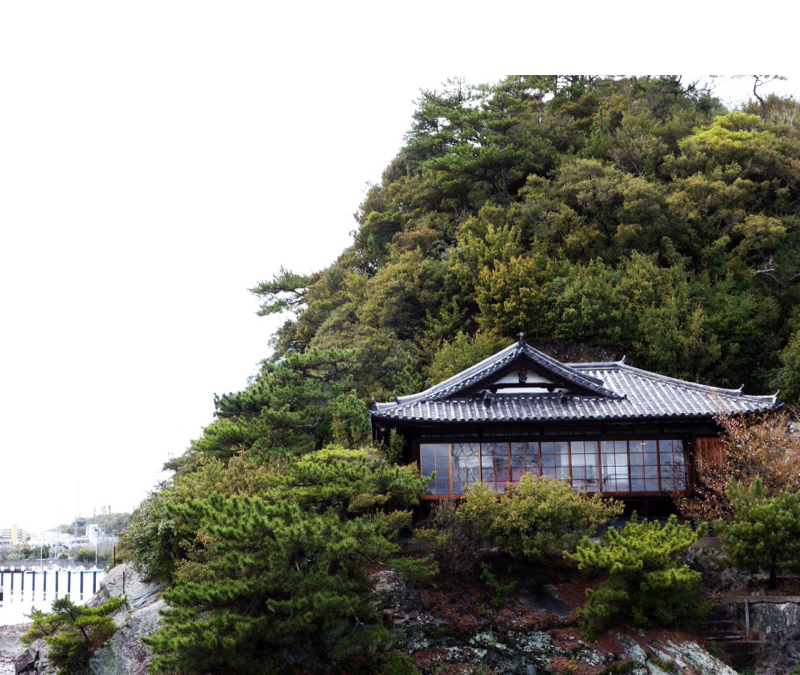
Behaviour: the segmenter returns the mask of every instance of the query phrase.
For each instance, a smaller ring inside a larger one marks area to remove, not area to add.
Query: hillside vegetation
[[[263,298],[262,313],[291,310],[296,314],[276,334],[274,360],[316,348],[355,348],[361,365],[355,380],[360,395],[381,397],[418,390],[426,379],[439,380],[525,331],[528,338],[602,347],[664,374],[759,392],[780,387],[793,398],[800,392],[796,378],[782,366],[797,362],[800,345],[800,119],[797,102],[771,97],[742,111],[728,112],[709,93],[685,87],[674,77],[615,79],[571,77],[511,77],[494,86],[473,86],[461,81],[449,81],[441,90],[422,93],[406,142],[359,208],[353,243],[326,269],[306,276],[284,271],[252,289]]]
[[[386,654],[393,642],[368,602],[371,570],[388,567],[421,579],[442,573],[451,556],[404,558],[395,541],[426,486],[412,467],[397,467],[397,446],[371,448],[367,402],[416,391],[488,356],[524,331],[529,342],[559,358],[603,359],[625,355],[636,365],[677,377],[759,393],[781,387],[787,400],[800,395],[800,110],[796,101],[769,97],[740,111],[726,111],[712,95],[673,78],[514,77],[491,86],[450,81],[439,90],[422,93],[405,143],[358,209],[353,241],[328,268],[306,275],[284,270],[252,289],[262,300],[261,313],[285,312],[288,318],[272,339],[274,351],[245,390],[216,398],[216,417],[184,455],[167,463],[176,474],[137,508],[123,537],[125,553],[144,574],[168,581],[166,623],[151,641],[163,672],[198,672],[324,670],[367,653]],[[491,518],[492,545],[520,537],[506,521],[520,504],[573,499],[542,483],[495,503],[485,495],[481,518]],[[428,538],[474,551],[468,523],[442,509],[440,530]],[[531,564],[554,553],[532,534],[519,557]],[[593,527],[612,515],[612,506],[577,504],[578,509],[598,508],[604,517],[586,516]],[[572,528],[550,547],[573,546],[583,531]],[[486,567],[483,574],[500,590],[503,586]]]

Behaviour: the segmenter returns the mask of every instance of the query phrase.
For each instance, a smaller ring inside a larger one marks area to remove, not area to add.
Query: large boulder
[[[48,646],[44,640],[38,639],[30,644],[27,648],[15,657],[13,662],[14,668],[15,675],[45,675],[52,672],[47,659]]]

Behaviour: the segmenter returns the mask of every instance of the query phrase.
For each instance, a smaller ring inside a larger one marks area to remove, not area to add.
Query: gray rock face
[[[16,675],[44,675],[52,672],[47,658],[48,646],[42,638],[32,643],[14,659],[14,671]]]
[[[488,620],[473,633],[455,635],[448,627],[444,618],[425,608],[412,587],[397,572],[379,572],[374,575],[375,608],[385,615],[398,641],[395,648],[411,655],[423,675],[433,675],[449,668],[448,672],[471,673],[490,672],[496,675],[544,675],[554,672],[575,672],[581,666],[590,666],[598,671],[626,662],[631,664],[629,672],[635,675],[670,675],[677,672],[699,675],[736,675],[736,671],[714,657],[693,641],[677,642],[655,638],[643,632],[633,637],[620,633],[614,635],[616,646],[601,648],[598,644],[582,641],[578,628],[562,617],[568,606],[560,600],[551,588],[543,588],[541,593],[530,593],[522,604],[547,613],[552,617],[551,627],[540,630],[502,630]]]
[[[800,604],[793,602],[778,603],[764,602],[757,602],[750,605],[751,626],[757,631],[760,637],[768,640],[780,637],[793,637],[800,634]]]
[[[90,661],[89,668],[91,675],[146,675],[152,655],[150,648],[141,641],[142,636],[151,635],[158,627],[160,623],[159,610],[164,607],[164,601],[159,599],[146,606],[132,612],[110,640],[94,654]]]
[[[796,664],[800,661],[800,604],[796,602],[773,603],[769,602],[751,603],[750,610],[751,624],[760,638],[765,641],[766,647],[757,668],[758,675],[780,675],[792,673]]]
[[[165,606],[161,596],[163,585],[143,581],[128,563],[114,568],[107,574],[99,591],[89,602],[93,605],[99,605],[112,597],[118,597],[124,594],[128,597],[128,606],[114,615],[114,620],[119,628],[112,638],[93,655],[89,664],[90,675],[146,675],[152,655],[150,648],[142,642],[141,638],[152,634],[160,626],[159,610]]]
[[[93,606],[97,606],[102,604],[112,597],[117,597],[127,594],[129,611],[134,611],[150,604],[158,599],[164,588],[163,584],[143,581],[130,564],[125,563],[112,568],[104,578],[98,591],[86,604]]]

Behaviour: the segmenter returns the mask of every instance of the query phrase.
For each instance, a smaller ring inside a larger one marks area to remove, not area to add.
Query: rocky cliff
[[[374,573],[375,607],[397,640],[395,649],[411,655],[422,675],[467,675],[471,673],[491,673],[495,675],[607,675],[624,672],[636,675],[663,675],[667,673],[685,673],[689,675],[733,675],[737,672],[707,652],[693,636],[677,631],[618,630],[610,632],[591,644],[582,639],[574,623],[573,599],[559,586],[547,586],[515,596],[500,609],[489,608],[468,586],[456,593],[419,587],[397,573],[387,570]],[[128,606],[113,617],[119,628],[111,640],[95,653],[85,675],[146,675],[152,653],[140,639],[159,627],[159,609],[163,607],[160,585],[143,582],[129,565],[121,565],[110,571],[91,604],[97,605],[114,596],[128,595]],[[800,602],[753,604],[752,628],[780,648],[781,658],[765,656],[755,671],[760,674],[790,673],[793,667]],[[52,675],[54,669],[48,665],[46,644],[39,640],[16,657],[16,674]]]
[[[157,610],[164,606],[160,595],[163,588],[160,584],[144,582],[129,564],[124,564],[113,568],[105,577],[97,594],[89,600],[88,604],[96,606],[102,604],[111,597],[127,595],[128,605],[113,616],[118,629],[112,638],[92,656],[87,675],[147,675],[151,651],[140,639],[150,634],[158,627],[160,618]],[[47,661],[47,644],[42,640],[37,640],[15,658],[15,672],[19,675],[52,675],[54,670]]]

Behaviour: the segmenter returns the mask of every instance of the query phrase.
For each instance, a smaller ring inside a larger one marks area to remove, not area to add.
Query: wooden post
[[[750,613],[749,600],[745,599],[745,622],[746,636],[748,640],[750,637]]]

